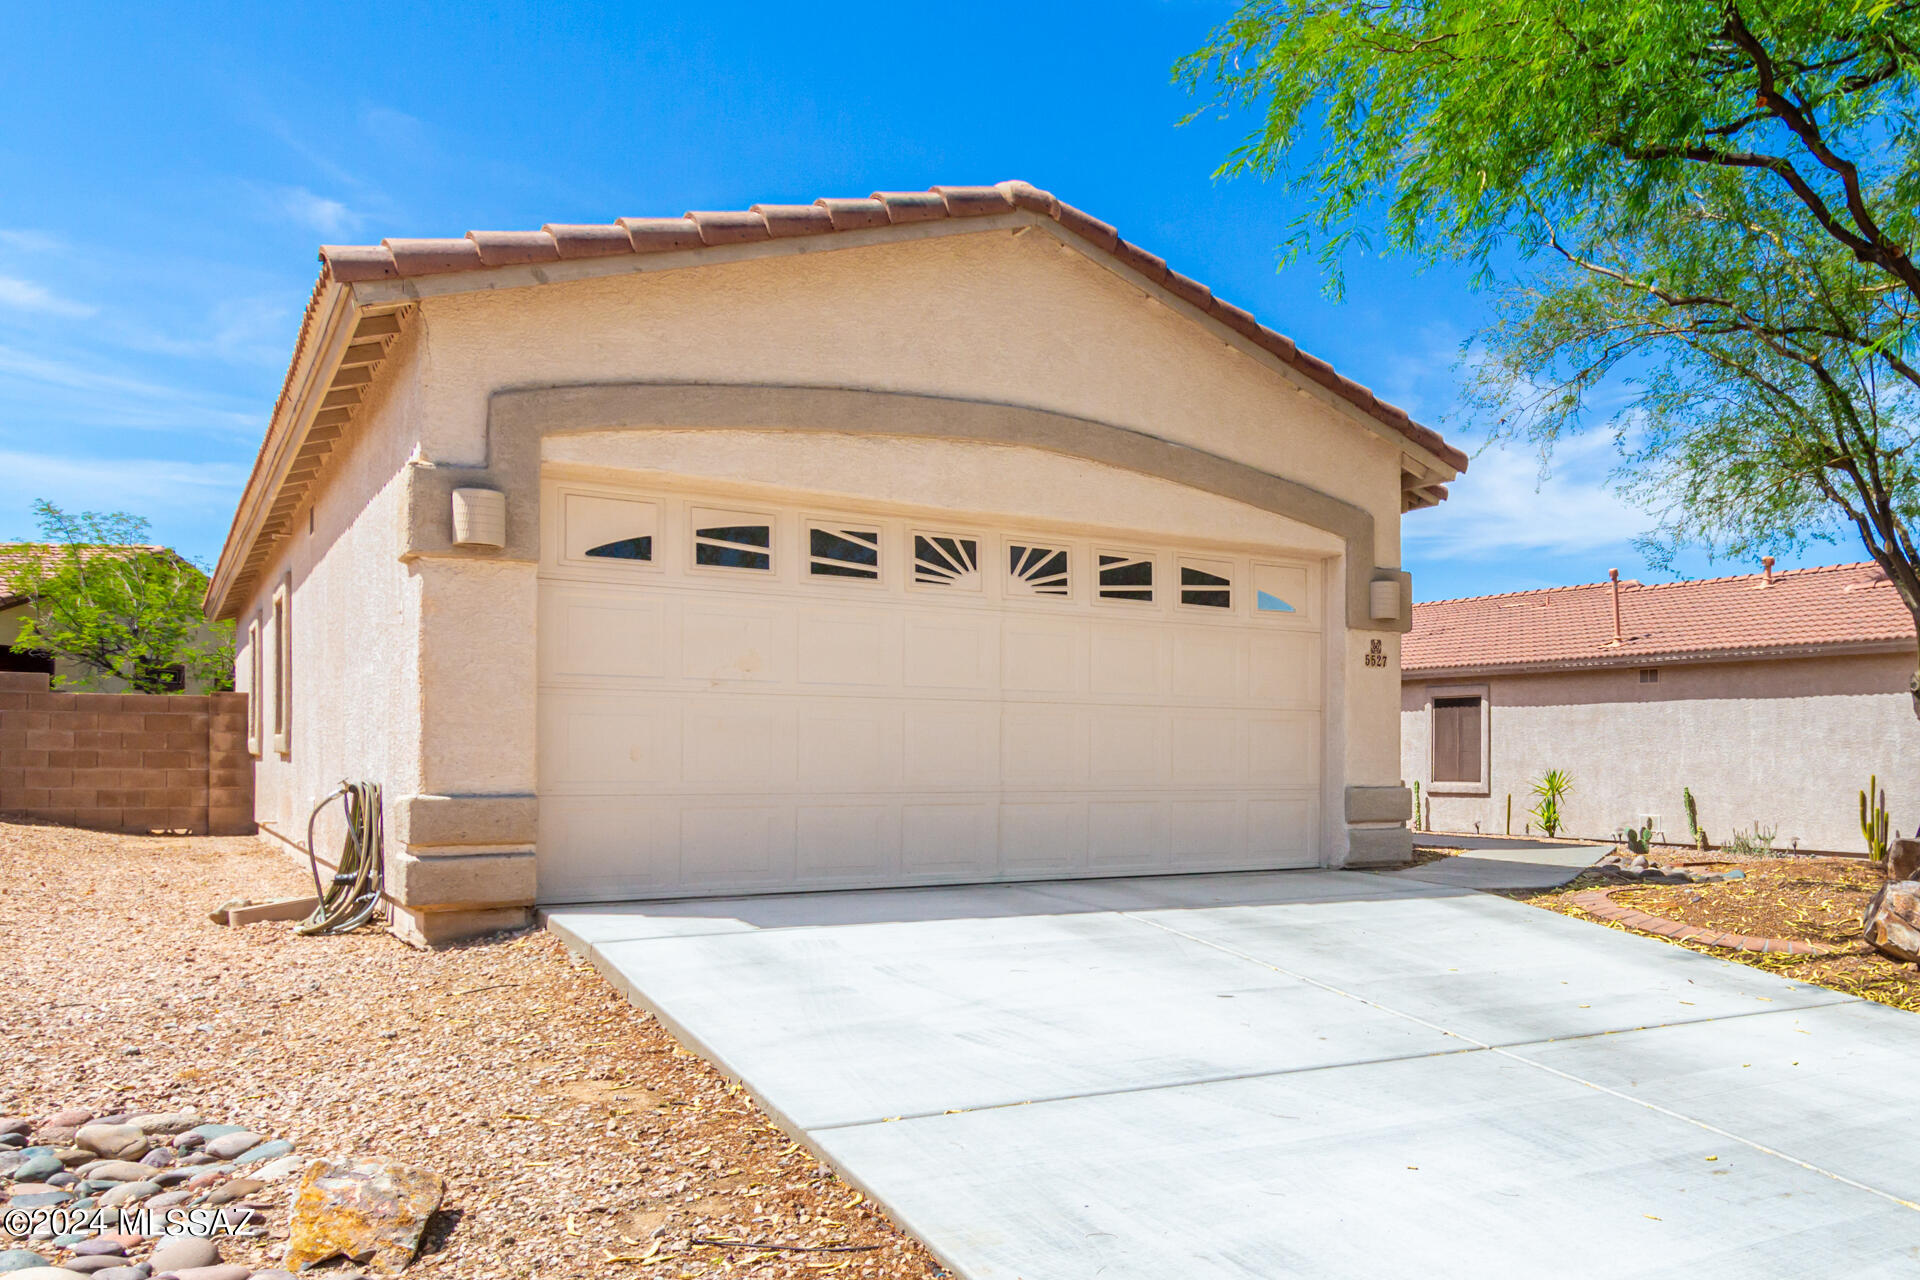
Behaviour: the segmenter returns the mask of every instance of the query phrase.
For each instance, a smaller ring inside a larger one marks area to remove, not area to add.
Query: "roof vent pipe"
[[[1611,586],[1613,617],[1613,644],[1620,644],[1624,642],[1621,619],[1619,572],[1618,568],[1610,568],[1608,572]]]
[[[1763,587],[1772,585],[1773,577],[1772,572],[1776,559],[1770,555],[1761,557],[1761,562],[1763,569]]]

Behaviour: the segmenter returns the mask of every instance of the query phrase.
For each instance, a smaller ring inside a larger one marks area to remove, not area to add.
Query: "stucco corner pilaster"
[[[1345,800],[1346,820],[1350,823],[1405,823],[1413,811],[1411,790],[1403,786],[1366,786],[1354,785],[1346,787]]]

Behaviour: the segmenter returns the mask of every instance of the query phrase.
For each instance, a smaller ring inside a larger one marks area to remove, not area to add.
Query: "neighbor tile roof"
[[[757,204],[745,211],[690,211],[679,217],[622,218],[611,224],[549,224],[536,231],[471,231],[459,239],[387,239],[369,246],[322,246],[320,253],[327,273],[341,283],[415,277],[584,258],[644,254],[860,230],[891,225],[1011,213],[1018,208],[1042,214],[1256,344],[1310,380],[1321,385],[1440,458],[1456,471],[1466,470],[1467,456],[1396,406],[1387,403],[1235,305],[1216,298],[1207,286],[1169,269],[1164,260],[1119,237],[1115,228],[1027,183],[1012,180],[991,186],[940,186],[921,192],[876,192],[866,198],[821,198],[808,205]]]
[[[1647,585],[1630,579],[1620,582],[1622,643],[1615,644],[1610,582],[1604,582],[1462,599],[1415,603],[1412,629],[1402,643],[1402,669],[1407,673],[1536,667],[1540,668],[1641,664],[1657,659],[1698,659],[1721,656],[1785,656],[1832,647],[1912,643],[1915,626],[1892,583],[1876,564],[1862,563],[1775,572],[1769,584],[1763,574]]]
[[[28,543],[0,544],[0,607],[11,607],[25,598],[15,594],[11,585],[17,572],[32,566],[45,564],[68,550],[64,545]],[[105,554],[119,554],[152,553],[172,555],[171,550],[161,545],[89,545],[79,548],[83,559],[90,559]]]

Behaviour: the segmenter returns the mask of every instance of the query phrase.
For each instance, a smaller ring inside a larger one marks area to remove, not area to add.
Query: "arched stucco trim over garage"
[[[862,388],[736,384],[633,382],[500,390],[489,401],[485,461],[480,467],[419,464],[408,468],[405,558],[439,555],[535,562],[539,559],[539,477],[543,437],[613,430],[753,429],[950,440],[1035,448],[1160,478],[1286,517],[1337,536],[1346,548],[1346,626],[1355,630],[1404,632],[1411,626],[1410,578],[1396,567],[1374,566],[1375,521],[1368,511],[1298,482],[1219,456],[1103,422],[1023,406]],[[451,490],[462,487],[493,487],[507,494],[507,544],[499,551],[458,547],[451,541]],[[1373,618],[1369,585],[1377,580],[1398,580],[1402,605],[1396,620]]]

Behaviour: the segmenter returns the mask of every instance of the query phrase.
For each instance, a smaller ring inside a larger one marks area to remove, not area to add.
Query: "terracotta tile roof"
[[[323,275],[345,283],[425,276],[579,258],[665,252],[736,243],[868,229],[888,225],[1004,214],[1022,209],[1048,216],[1069,232],[1097,246],[1433,454],[1457,471],[1466,470],[1467,456],[1399,408],[1377,398],[1369,389],[1336,373],[1328,363],[1298,350],[1289,338],[1261,324],[1248,311],[1215,298],[1206,286],[1170,270],[1163,260],[1119,238],[1114,228],[1026,183],[1014,181],[990,186],[939,186],[923,192],[876,192],[866,198],[822,198],[809,205],[757,204],[745,211],[690,211],[677,218],[623,218],[606,225],[546,225],[538,231],[471,231],[462,239],[387,239],[374,246],[322,246]]]
[[[11,585],[17,572],[31,566],[42,565],[66,552],[67,547],[52,544],[15,543],[0,545],[0,608],[11,607],[25,598],[14,593]],[[90,545],[79,548],[83,559],[91,559],[101,555],[128,555],[142,553],[174,555],[170,548],[154,545]]]
[[[1788,571],[1760,574],[1649,585],[1628,579],[1620,582],[1622,644],[1614,643],[1611,584],[1607,582],[1414,604],[1412,629],[1403,642],[1402,669],[1408,673],[1647,664],[1657,659],[1688,660],[1746,655],[1787,656],[1830,648],[1912,645],[1915,624],[1883,571],[1872,563],[1859,563]]]

